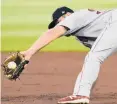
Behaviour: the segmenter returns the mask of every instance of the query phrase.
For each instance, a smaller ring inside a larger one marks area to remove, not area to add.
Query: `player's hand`
[[[30,52],[28,50],[20,52],[24,57],[26,61],[27,59],[29,61],[32,56]]]
[[[28,65],[29,61],[27,59],[26,61],[22,54],[18,52],[15,52],[11,54],[7,57],[6,58],[2,64],[2,69],[4,73],[5,76],[10,80],[17,80],[15,79],[19,78],[20,75],[24,69],[27,63]]]
[[[20,52],[24,57],[24,59],[30,61],[30,59],[32,56],[28,50]],[[26,68],[28,66],[26,65],[23,67]]]

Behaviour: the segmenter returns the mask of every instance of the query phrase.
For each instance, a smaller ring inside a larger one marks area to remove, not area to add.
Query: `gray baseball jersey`
[[[78,11],[77,11],[72,14],[71,15],[67,17],[62,21],[58,24],[56,25],[60,25],[68,28],[68,31],[63,35],[66,36],[72,36],[70,35],[74,36],[82,43],[86,46],[90,48],[91,48],[94,42],[100,34],[105,27],[109,20],[111,15],[111,11],[113,10],[101,11],[101,12],[93,10],[87,9],[83,9]]]
[[[117,9],[110,10],[101,12],[88,10],[89,9],[85,9],[76,12],[67,17],[62,21],[58,24],[67,28],[68,28],[68,31],[63,35],[68,36],[72,36],[70,35],[76,36],[77,39],[86,46],[90,48],[92,48],[91,49],[86,56],[85,59],[82,70],[78,76],[75,84],[73,95],[80,95],[90,97],[90,94],[92,90],[92,87],[98,76],[100,69],[101,64],[103,63],[105,59],[114,53],[117,52]]]

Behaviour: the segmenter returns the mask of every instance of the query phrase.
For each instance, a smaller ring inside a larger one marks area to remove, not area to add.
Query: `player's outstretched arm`
[[[48,30],[41,36],[40,36],[38,40],[37,39],[35,43],[34,41],[34,44],[27,50],[23,52],[21,52],[25,57],[26,60],[29,60],[36,52],[44,47],[54,40],[61,36],[62,35],[66,32],[66,29],[62,26],[56,26],[55,28]]]

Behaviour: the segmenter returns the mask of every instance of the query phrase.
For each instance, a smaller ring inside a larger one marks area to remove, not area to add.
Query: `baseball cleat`
[[[89,97],[77,95],[70,95],[72,96],[68,96],[63,98],[58,101],[58,104],[89,104]]]

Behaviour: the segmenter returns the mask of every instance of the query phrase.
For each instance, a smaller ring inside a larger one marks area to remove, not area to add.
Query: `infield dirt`
[[[2,73],[2,104],[57,104],[57,100],[64,96],[71,95],[72,93],[76,78],[82,67],[83,63],[86,53],[74,52],[41,52],[33,56],[28,66],[20,77],[20,80],[14,81],[10,81],[5,78]],[[92,92],[91,99],[91,103],[89,104],[117,104],[117,53],[110,57],[105,61],[101,67],[101,70],[95,87]],[[8,53],[2,53],[2,61],[4,60],[7,55],[8,57]]]

